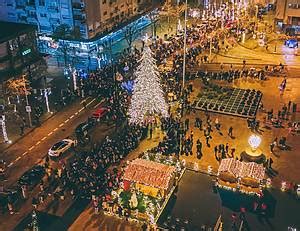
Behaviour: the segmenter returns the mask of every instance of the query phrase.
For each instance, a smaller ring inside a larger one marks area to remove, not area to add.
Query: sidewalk
[[[32,83],[32,88],[36,90],[36,94],[29,95],[29,102],[32,110],[31,114],[31,118],[33,126],[29,128],[29,119],[28,114],[25,110],[25,97],[20,98],[20,103],[15,102],[19,111],[17,113],[9,112],[6,116],[6,127],[8,138],[11,142],[5,144],[2,134],[0,136],[0,151],[4,151],[9,147],[29,134],[37,128],[41,127],[48,120],[64,109],[65,107],[58,108],[56,103],[60,101],[62,97],[61,95],[61,91],[67,88],[67,84],[71,81],[67,81],[58,68],[49,67],[46,82],[42,79],[39,80]],[[45,97],[40,95],[40,89],[44,89],[46,87],[51,89],[51,93],[48,97],[49,103],[49,107],[52,112],[47,112]],[[36,125],[34,118],[34,109],[37,105],[42,108],[44,113],[42,115],[39,119],[40,125]],[[78,103],[82,99],[78,98],[66,105],[66,107],[70,107],[74,104]],[[24,132],[21,136],[21,125],[24,124],[22,117],[25,119],[25,123]]]

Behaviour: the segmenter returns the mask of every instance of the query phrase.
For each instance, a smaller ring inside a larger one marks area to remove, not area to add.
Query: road
[[[18,178],[27,170],[37,163],[41,162],[47,154],[48,149],[56,142],[69,136],[72,136],[76,126],[86,120],[98,106],[101,102],[101,99],[98,99],[89,97],[73,104],[54,116],[32,132],[7,149],[5,153],[1,153],[1,158],[5,159],[8,164],[7,177],[7,181],[3,182],[5,187],[7,187],[15,184]],[[11,230],[29,214],[31,213],[32,209],[31,199],[38,194],[39,189],[37,187],[28,193],[28,198],[22,201],[13,208],[18,212],[13,215],[7,213],[2,215],[0,218],[0,230]],[[66,195],[66,199],[57,203],[53,203],[51,197],[45,200],[43,204],[38,207],[38,210],[47,213],[58,216],[62,216],[66,213],[65,219],[71,220],[78,216],[68,215],[71,212],[73,214],[71,205],[74,203],[70,195]],[[109,125],[105,123],[99,123],[91,133],[92,139],[90,143],[91,144],[100,142],[105,136],[109,135],[113,131],[114,125]],[[62,156],[60,159],[64,159],[66,161],[74,157],[74,152],[70,151]],[[50,160],[50,167],[58,167],[58,160]],[[90,145],[83,147],[77,147],[76,152],[90,147]],[[81,105],[85,99],[87,105],[86,109]],[[81,211],[76,209],[77,213]],[[79,207],[82,207],[81,202]]]
[[[89,108],[84,109],[81,103],[75,103],[73,104],[45,122],[42,126],[36,129],[0,154],[0,159],[5,160],[8,166],[7,175],[7,181],[3,182],[5,187],[14,183],[24,172],[43,159],[47,154],[48,149],[56,142],[71,135],[78,124],[86,120],[91,114],[95,107],[99,102],[99,100],[92,98],[87,98],[86,101]]]

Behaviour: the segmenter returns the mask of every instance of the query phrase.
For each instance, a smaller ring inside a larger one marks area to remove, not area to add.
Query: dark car
[[[88,131],[91,130],[95,123],[94,119],[92,118],[87,121],[80,124],[76,127],[75,132],[76,134],[81,135],[83,134],[84,136],[87,135]]]
[[[285,46],[289,47],[290,48],[298,48],[298,40],[296,39],[289,39],[285,41]]]
[[[19,185],[26,185],[32,188],[38,184],[44,176],[45,174],[45,169],[44,167],[40,165],[36,165],[31,169],[27,171],[20,177],[18,181]]]
[[[22,197],[21,188],[16,186],[17,187],[13,187],[12,185],[12,187],[4,189],[2,187],[0,190],[0,206],[3,212],[7,210],[7,203],[8,201],[14,205],[21,201]]]

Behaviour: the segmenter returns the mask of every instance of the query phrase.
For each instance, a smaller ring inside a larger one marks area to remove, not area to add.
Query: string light
[[[165,100],[164,95],[160,81],[158,69],[150,47],[146,44],[143,51],[142,57],[135,73],[136,78],[135,83],[133,89],[133,94],[131,100],[131,104],[129,110],[129,122],[132,124],[143,124],[147,123],[151,120],[156,116],[159,116],[164,118],[168,117],[168,105]]]
[[[11,143],[11,140],[9,140],[8,135],[6,129],[5,117],[3,114],[1,118],[0,117],[0,121],[2,128],[2,132],[4,141],[7,143]]]

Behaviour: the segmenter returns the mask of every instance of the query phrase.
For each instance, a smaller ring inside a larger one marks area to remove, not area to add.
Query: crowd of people
[[[64,199],[67,193],[76,198],[86,198],[92,200],[96,212],[101,206],[111,210],[111,199],[108,195],[119,186],[120,178],[120,172],[111,166],[117,165],[133,150],[137,147],[140,141],[146,138],[149,131],[151,139],[153,130],[158,125],[140,126],[133,126],[125,123],[130,92],[122,89],[120,82],[134,79],[132,74],[141,56],[141,52],[136,48],[132,53],[120,57],[117,62],[110,64],[90,73],[88,78],[79,80],[81,96],[91,95],[107,98],[110,110],[108,120],[120,121],[118,133],[110,137],[106,137],[100,145],[95,144],[89,152],[81,152],[76,154],[76,158],[70,163],[60,162],[59,167],[54,169],[50,166],[48,156],[45,161],[46,176],[39,184],[39,194],[32,199],[32,204],[35,209],[40,204],[50,197],[55,201]],[[164,71],[162,75],[163,85],[165,92],[174,94],[178,100],[180,97],[183,107],[177,109],[177,115],[173,114],[168,118],[162,119],[160,125],[165,134],[164,138],[152,151],[167,155],[171,154],[188,156],[196,154],[197,159],[202,159],[203,142],[209,148],[214,135],[222,134],[222,125],[218,118],[213,122],[209,113],[205,111],[205,117],[201,118],[197,116],[193,122],[188,119],[182,120],[184,109],[189,114],[189,94],[194,90],[190,84],[181,97],[180,81],[182,76],[183,52],[183,39],[179,36],[174,36],[167,40],[157,39],[150,45],[159,66],[166,68],[168,60],[172,55],[172,66],[170,70]],[[217,52],[224,47],[223,41],[231,30],[219,30],[221,26],[217,21],[212,21],[201,31],[196,26],[187,28],[187,42],[190,46],[187,52],[187,68],[192,70],[196,66],[209,61],[205,51],[212,49]],[[235,79],[243,77],[250,77],[265,80],[265,71],[250,69],[234,70],[232,66],[227,72],[220,66],[221,72],[196,71],[187,73],[187,79],[198,78],[220,80],[231,82]],[[217,161],[229,157],[235,158],[235,147],[231,147],[227,142],[213,146],[213,152]],[[267,112],[267,120],[280,125],[276,120],[281,120],[285,119],[291,107],[290,103],[281,109],[275,118],[273,111]],[[259,122],[255,120],[248,120],[248,127],[255,130],[259,130]],[[128,217],[128,211],[122,211],[122,208],[117,208],[118,213],[123,216]],[[198,129],[203,132],[203,136],[196,138],[193,132]],[[231,126],[226,133],[229,138],[233,138],[233,129]],[[8,210],[13,211],[12,204],[8,201]],[[286,144],[286,140],[280,139],[279,143],[282,145]],[[299,128],[299,124],[294,124],[293,128]],[[196,146],[196,153],[192,152]]]

